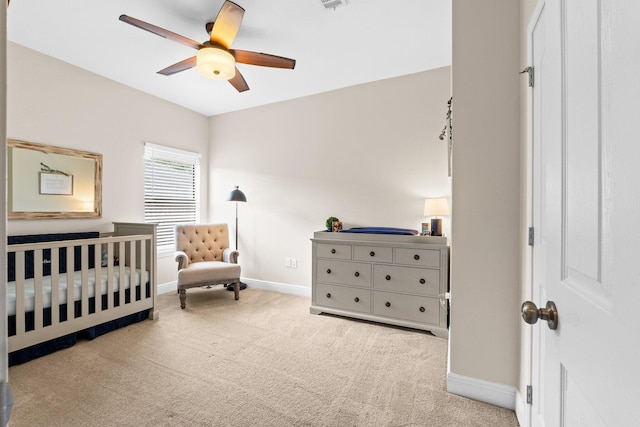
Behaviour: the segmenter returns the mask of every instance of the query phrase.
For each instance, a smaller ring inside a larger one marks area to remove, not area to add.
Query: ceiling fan
[[[152,33],[198,50],[196,55],[179,62],[157,72],[167,76],[195,67],[199,73],[209,78],[221,80],[228,80],[239,93],[250,89],[235,63],[239,63],[278,68],[294,69],[296,60],[263,53],[230,48],[239,30],[245,10],[238,5],[230,1],[225,1],[214,22],[207,23],[205,27],[210,36],[209,40],[201,43],[146,22],[124,15],[119,16],[119,20]]]

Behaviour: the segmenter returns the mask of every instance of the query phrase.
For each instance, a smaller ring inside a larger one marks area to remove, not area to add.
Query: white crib
[[[15,279],[7,283],[7,312],[10,320],[14,315],[15,329],[8,337],[8,351],[12,352],[144,311],[149,319],[157,319],[156,302],[157,289],[156,278],[156,224],[114,223],[114,231],[106,236],[97,238],[8,245],[7,252],[15,254]],[[25,255],[33,250],[33,277],[25,278]],[[59,272],[60,248],[66,255],[66,272]],[[43,263],[50,264],[50,275],[43,275]],[[50,259],[44,259],[43,253],[50,248]],[[76,259],[78,246],[80,250],[80,264]],[[89,252],[93,252],[93,260],[89,260]]]

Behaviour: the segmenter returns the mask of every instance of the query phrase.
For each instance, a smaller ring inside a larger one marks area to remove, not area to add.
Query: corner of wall
[[[451,320],[450,337],[451,345],[449,385],[453,389],[470,390],[489,388],[503,406],[514,408],[515,387],[519,382],[520,345],[520,326],[511,315],[520,303],[520,226],[521,193],[520,182],[521,166],[520,145],[513,142],[520,139],[520,100],[518,68],[520,64],[520,10],[518,2],[503,0],[480,2],[473,0],[453,1],[453,50],[452,79],[454,104],[453,179],[453,198],[451,274]],[[498,306],[501,310],[486,310],[487,306]]]
[[[498,406],[513,410],[516,408],[516,399],[517,391],[515,387],[507,386],[500,384],[464,376],[449,372],[447,375],[447,391],[450,393]]]

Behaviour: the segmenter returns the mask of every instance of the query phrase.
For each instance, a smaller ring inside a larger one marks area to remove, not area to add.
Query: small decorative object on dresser
[[[422,224],[421,231],[421,235],[425,236],[429,236],[431,235],[430,224],[429,222],[423,222]]]
[[[449,288],[449,246],[442,244],[433,244],[427,237],[416,235],[350,233],[343,232],[337,233],[315,232],[312,241],[312,297],[311,314],[328,313],[429,331],[439,337],[448,338],[448,302],[446,298]]]
[[[340,222],[340,220],[336,217],[330,216],[325,222],[325,226],[327,231],[338,231],[333,229],[334,225],[333,227],[334,222]],[[341,226],[341,222],[340,225],[340,229],[342,229]]]

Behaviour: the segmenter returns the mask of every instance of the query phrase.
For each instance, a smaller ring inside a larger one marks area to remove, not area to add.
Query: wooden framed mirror
[[[102,154],[35,143],[9,139],[7,143],[8,151],[7,155],[8,163],[7,175],[8,181],[8,219],[96,218],[100,218],[102,211]]]

